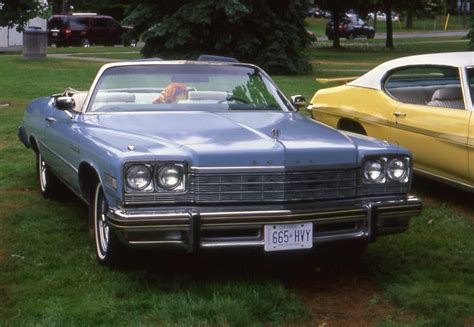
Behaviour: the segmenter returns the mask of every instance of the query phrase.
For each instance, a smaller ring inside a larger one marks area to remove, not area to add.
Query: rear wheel
[[[40,186],[40,190],[43,197],[48,198],[54,198],[58,193],[58,189],[60,185],[60,181],[51,172],[50,168],[44,160],[39,150],[36,155],[36,162],[37,178]]]
[[[107,214],[109,206],[102,187],[99,181],[91,193],[91,199],[89,205],[89,214],[93,229],[96,257],[99,263],[103,265],[107,265],[111,266],[117,264],[123,253],[123,247],[113,230],[110,227],[108,220]]]

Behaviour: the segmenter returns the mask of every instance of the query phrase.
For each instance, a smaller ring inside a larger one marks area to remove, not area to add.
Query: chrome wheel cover
[[[100,183],[98,185],[95,192],[94,199],[94,214],[95,232],[95,236],[97,251],[99,259],[104,260],[108,254],[110,229],[107,220],[107,216],[108,205],[103,193]]]
[[[41,191],[44,192],[45,192],[48,185],[47,184],[47,180],[46,173],[47,167],[46,163],[42,160],[42,158],[41,154],[38,154],[38,162],[39,176]]]

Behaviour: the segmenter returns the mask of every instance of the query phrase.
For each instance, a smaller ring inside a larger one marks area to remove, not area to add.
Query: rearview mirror
[[[63,111],[72,110],[73,110],[75,106],[75,102],[73,98],[68,96],[60,96],[55,99],[55,104],[56,108]]]
[[[295,96],[291,96],[291,102],[292,104],[296,109],[298,112],[302,107],[306,106],[306,99],[304,96],[300,95],[293,95]]]

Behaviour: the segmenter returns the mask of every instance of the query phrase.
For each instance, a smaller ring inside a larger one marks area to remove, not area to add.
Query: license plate
[[[52,35],[53,36],[58,36],[58,33],[57,32],[53,32]]]
[[[313,223],[299,223],[297,224],[286,224],[264,225],[264,239],[265,243],[264,248],[265,251],[276,251],[300,249],[305,249],[312,248],[313,244]]]

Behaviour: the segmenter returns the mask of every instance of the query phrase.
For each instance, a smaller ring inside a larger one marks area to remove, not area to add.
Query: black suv
[[[367,25],[362,19],[361,19],[354,16],[350,17],[346,17],[342,18],[338,28],[340,37],[349,39],[353,39],[357,37],[365,37],[368,39],[374,38],[375,34],[375,29],[372,27]],[[334,30],[334,25],[333,21],[329,21],[326,26],[326,35],[329,40],[333,40],[335,35]]]
[[[113,45],[120,44],[136,46],[137,38],[133,36],[131,27],[126,26],[122,26],[113,18],[109,16],[97,15],[53,15],[48,20],[47,27],[49,35],[48,45],[56,44],[56,46],[79,45],[86,47],[96,44],[105,45]]]

